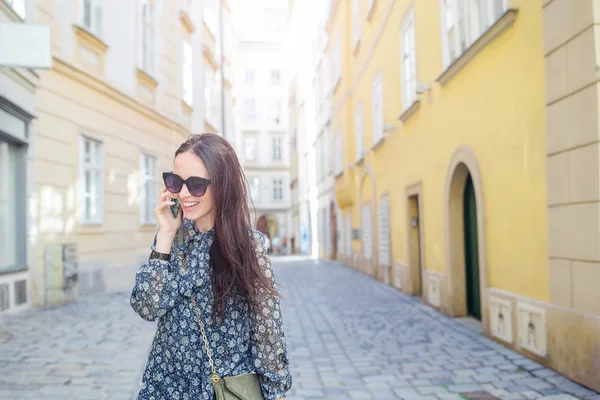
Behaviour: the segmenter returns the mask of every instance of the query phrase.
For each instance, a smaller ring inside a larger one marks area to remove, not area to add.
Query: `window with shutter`
[[[372,232],[371,209],[371,203],[366,203],[368,204],[363,205],[361,219],[362,232],[361,233],[363,258],[366,260],[371,260],[372,256]]]
[[[389,196],[385,195],[381,197],[378,206],[378,229],[379,233],[378,237],[379,247],[379,265],[390,266],[391,262],[390,245],[390,235]]]

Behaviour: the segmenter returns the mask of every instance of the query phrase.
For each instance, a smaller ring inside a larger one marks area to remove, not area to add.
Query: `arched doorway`
[[[273,216],[269,215],[263,215],[259,217],[256,223],[256,229],[268,237],[269,241],[272,243],[273,238],[277,237],[277,220]]]
[[[451,160],[446,181],[446,201],[445,230],[447,266],[449,285],[448,290],[450,297],[450,314],[456,317],[469,316],[483,321],[483,328],[487,327],[487,300],[486,296],[487,280],[487,266],[486,259],[484,207],[482,181],[477,161],[469,148],[464,147],[457,149]]]
[[[330,219],[331,239],[332,243],[331,244],[332,248],[331,257],[332,260],[337,260],[338,246],[337,216],[335,202],[331,202],[330,207]]]

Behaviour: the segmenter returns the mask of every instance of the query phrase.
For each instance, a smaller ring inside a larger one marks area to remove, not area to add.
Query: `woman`
[[[159,226],[148,263],[138,270],[130,302],[133,309],[143,318],[149,321],[159,319],[157,331],[149,356],[138,400],[155,399],[214,399],[210,378],[213,365],[220,377],[254,372],[258,374],[263,395],[266,400],[282,399],[291,386],[291,378],[279,304],[272,270],[262,234],[251,230],[245,177],[234,150],[226,140],[215,134],[193,135],[176,150],[173,172],[163,174],[165,184],[154,212]],[[171,199],[178,199],[182,209],[174,218],[170,206],[175,204]],[[200,324],[204,330],[211,353],[206,352]]]

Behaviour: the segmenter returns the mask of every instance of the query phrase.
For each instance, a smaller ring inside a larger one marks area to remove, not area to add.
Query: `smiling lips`
[[[192,208],[199,204],[199,202],[184,202],[183,204],[185,208],[190,209],[188,208]]]

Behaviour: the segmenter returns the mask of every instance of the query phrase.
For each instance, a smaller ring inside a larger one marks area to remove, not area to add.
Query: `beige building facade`
[[[127,290],[132,286],[136,270],[147,257],[156,228],[153,212],[162,183],[161,172],[171,170],[174,151],[191,132],[192,120],[203,120],[202,49],[202,1],[183,1],[134,0],[124,8],[119,2],[89,1],[72,1],[70,8],[59,8],[52,0],[38,0],[39,23],[51,25],[53,63],[52,70],[40,74],[40,83],[36,99],[37,108],[35,166],[35,191],[29,203],[30,217],[33,221],[32,256],[28,265],[30,302],[32,306],[61,303],[79,295],[113,289]]]
[[[548,241],[550,303],[545,305],[548,328],[549,358],[551,366],[561,373],[596,390],[600,390],[600,291],[598,287],[600,280],[600,117],[599,109],[600,95],[598,68],[600,57],[600,37],[597,32],[600,21],[600,3],[596,1],[543,0],[546,89],[547,191],[549,236]]]
[[[34,256],[28,244],[35,240],[35,227],[27,213],[28,205],[35,199],[34,153],[35,149],[36,111],[35,96],[39,81],[39,71],[14,66],[0,65],[0,314],[15,312],[28,307],[31,302],[28,295],[29,267]],[[35,4],[32,0],[0,1],[0,24],[33,24],[36,19]],[[4,36],[1,40],[11,40]]]

